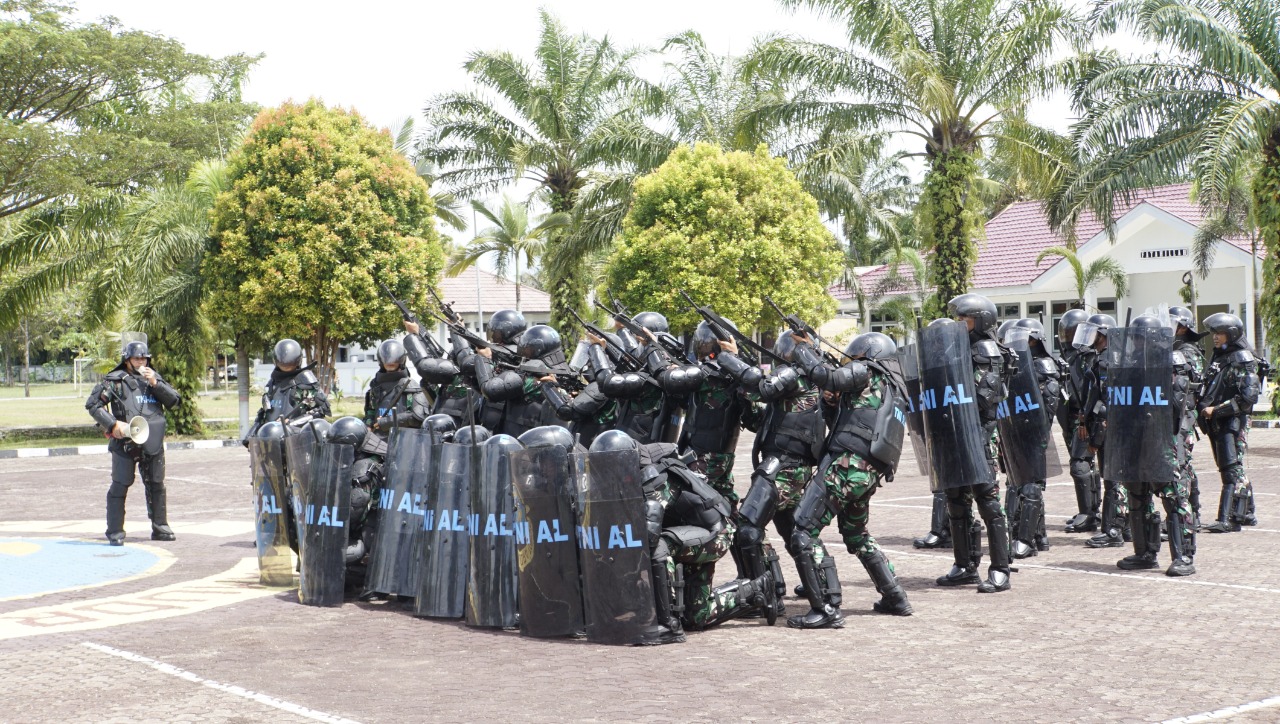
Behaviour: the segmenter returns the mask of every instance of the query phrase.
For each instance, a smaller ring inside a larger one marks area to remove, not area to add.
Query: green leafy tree
[[[293,336],[305,339],[322,380],[329,382],[339,344],[346,341],[370,343],[398,327],[398,315],[377,289],[380,281],[418,308],[426,305],[426,287],[434,284],[443,263],[429,188],[404,157],[394,150],[390,133],[374,130],[355,112],[327,108],[317,100],[265,110],[255,121],[244,145],[229,158],[229,190],[219,195],[213,209],[212,250],[200,266],[211,293],[211,312],[251,339]]]
[[[1081,160],[1078,169],[1059,188],[1050,207],[1052,223],[1069,228],[1086,210],[1110,223],[1119,201],[1131,201],[1137,189],[1190,177],[1195,183],[1198,200],[1215,217],[1250,218],[1268,251],[1261,307],[1272,335],[1280,334],[1280,290],[1275,259],[1280,255],[1280,40],[1280,5],[1272,0],[1117,0],[1099,4],[1094,16],[1101,32],[1128,30],[1161,52],[1136,58],[1105,54],[1087,63],[1075,97],[1083,116],[1073,132]],[[1251,213],[1233,196],[1242,185],[1252,191]]]
[[[1084,309],[1088,291],[1104,280],[1111,282],[1118,297],[1124,297],[1128,291],[1128,274],[1120,263],[1111,257],[1104,255],[1086,265],[1079,258],[1074,248],[1067,246],[1054,246],[1043,250],[1036,258],[1037,267],[1044,259],[1055,257],[1066,260],[1072,269],[1076,287],[1078,305]]]
[[[670,152],[673,141],[648,127],[636,108],[655,108],[661,100],[661,90],[640,80],[631,70],[636,51],[618,50],[609,40],[571,34],[549,14],[542,11],[539,41],[532,65],[506,51],[473,53],[464,66],[481,92],[451,92],[432,99],[425,110],[429,128],[419,144],[420,158],[440,166],[440,182],[463,197],[474,197],[522,181],[531,181],[543,189],[552,212],[573,214],[575,225],[552,235],[546,252],[544,276],[552,301],[552,323],[567,340],[577,339],[575,326],[565,310],[583,307],[588,284],[587,257],[612,241],[629,200],[635,175],[655,168]]]
[[[745,328],[767,328],[780,322],[763,300],[766,295],[815,326],[835,315],[836,303],[826,290],[840,272],[842,256],[832,235],[821,222],[817,206],[781,158],[771,158],[763,145],[753,153],[723,151],[709,144],[697,144],[694,148],[680,147],[656,171],[637,180],[632,206],[624,222],[622,234],[605,270],[606,285],[632,310],[653,310],[665,314],[675,330],[690,331],[699,319],[677,292],[684,288],[700,303],[709,303]]]
[[[114,18],[85,24],[70,21],[71,8],[39,0],[0,0],[0,148],[0,218],[55,200],[85,200],[104,193],[130,190],[166,179],[178,179],[196,160],[217,155],[237,139],[252,108],[239,98],[239,83],[258,58],[239,55],[216,60],[186,52],[179,42],[123,27]],[[191,99],[191,87],[198,81],[204,85],[204,97],[198,102]]]
[[[528,206],[504,197],[499,209],[493,210],[477,200],[472,202],[473,209],[493,225],[480,231],[471,242],[451,255],[445,272],[450,276],[457,276],[486,256],[492,256],[498,277],[506,277],[512,268],[516,294],[516,310],[521,312],[521,259],[525,260],[525,269],[532,267],[545,249],[548,237],[554,232],[565,229],[573,223],[569,214],[553,213],[531,220]]]
[[[1030,147],[1035,136],[1025,120],[1025,106],[1045,92],[1063,83],[1072,64],[1053,62],[1054,54],[1061,42],[1080,43],[1083,25],[1073,12],[1055,0],[783,0],[783,5],[812,7],[842,22],[850,41],[848,48],[782,37],[757,46],[747,66],[827,93],[821,101],[786,102],[763,107],[755,113],[756,123],[776,127],[810,127],[848,132],[881,131],[915,137],[928,164],[917,211],[917,230],[922,245],[931,255],[930,271],[937,300],[965,292],[977,251],[975,240],[980,231],[983,204],[975,188],[980,154],[1000,139]]]

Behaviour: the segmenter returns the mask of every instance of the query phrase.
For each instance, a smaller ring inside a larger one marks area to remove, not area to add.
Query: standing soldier
[[[1253,489],[1245,470],[1245,461],[1250,414],[1260,395],[1266,363],[1256,357],[1245,335],[1243,322],[1235,315],[1218,312],[1205,320],[1205,325],[1213,335],[1214,354],[1205,377],[1204,393],[1199,403],[1199,424],[1208,435],[1223,484],[1216,521],[1204,528],[1212,533],[1238,532],[1242,525],[1256,525]]]
[[[1202,336],[1196,329],[1196,320],[1190,309],[1179,306],[1169,307],[1169,314],[1175,325],[1174,352],[1181,355],[1181,361],[1185,366],[1188,383],[1188,402],[1184,407],[1184,416],[1181,420],[1178,433],[1185,452],[1181,476],[1192,512],[1194,530],[1200,530],[1200,493],[1198,479],[1192,459],[1194,444],[1196,439],[1195,422],[1204,375],[1205,365],[1204,353],[1199,343]]]
[[[1106,441],[1108,361],[1105,352],[1108,347],[1108,334],[1117,322],[1111,315],[1097,314],[1077,326],[1077,331],[1073,342],[1080,355],[1078,361],[1085,369],[1081,415],[1077,423],[1077,436],[1088,444],[1090,452],[1096,455],[1097,467],[1103,474],[1103,489],[1101,516],[1101,531],[1085,543],[1090,548],[1122,547],[1131,537],[1128,515],[1128,495],[1123,482],[1106,477]]]
[[[310,367],[302,367],[303,353],[301,345],[295,340],[286,338],[278,342],[273,349],[274,367],[265,387],[262,405],[253,424],[243,440],[245,446],[263,424],[275,421],[300,427],[313,419],[327,417],[330,413],[330,406],[316,376]]]
[[[1048,478],[1061,472],[1053,446],[1051,426],[1060,402],[1060,368],[1046,348],[1043,326],[1037,319],[1021,319],[1016,322],[1010,335],[1003,338],[1007,346],[1014,347],[1017,338],[1018,372],[1010,382],[1010,400],[1000,418],[1000,429],[1007,467],[1009,493],[1013,500],[1012,509],[1007,512],[1012,533],[1012,555],[1019,560],[1049,549],[1045,526],[1045,510],[1044,495]]]
[[[872,332],[854,337],[843,354],[851,361],[838,369],[822,361],[807,337],[796,337],[795,361],[821,389],[840,394],[839,405],[817,473],[807,485],[796,512],[796,528],[791,546],[811,611],[788,619],[788,625],[795,628],[842,627],[843,618],[839,611],[841,596],[839,587],[833,591],[819,583],[817,572],[830,557],[819,536],[835,515],[847,550],[859,558],[882,598],[872,605],[875,612],[906,616],[914,612],[886,556],[867,529],[871,498],[884,479],[893,480],[905,435],[906,390],[897,367],[896,344],[887,335]]]
[[[87,411],[110,438],[109,449],[112,455],[112,480],[107,495],[107,538],[111,546],[122,546],[125,538],[124,526],[126,497],[129,487],[134,483],[136,471],[140,471],[144,485],[148,516],[152,525],[151,540],[174,541],[175,536],[167,521],[165,474],[164,439],[166,420],[163,411],[179,404],[180,396],[150,365],[151,358],[144,335],[134,335],[123,346],[121,362],[92,391],[86,402]],[[145,419],[148,430],[141,444],[126,438],[130,430],[129,421],[139,416]]]
[[[1066,532],[1091,532],[1097,530],[1101,497],[1101,479],[1095,463],[1095,453],[1091,450],[1087,439],[1079,434],[1079,421],[1085,414],[1083,407],[1089,375],[1088,363],[1093,358],[1073,345],[1078,326],[1088,321],[1090,316],[1085,310],[1073,309],[1067,311],[1059,321],[1058,336],[1062,352],[1062,360],[1066,369],[1063,387],[1065,401],[1058,409],[1058,418],[1070,460],[1070,471],[1078,506],[1078,513],[1066,522]]]
[[[451,352],[445,352],[416,322],[405,320],[404,327],[408,333],[403,339],[403,344],[410,360],[418,371],[424,385],[431,393],[433,414],[448,414],[458,427],[468,423],[474,418],[479,418],[483,398],[475,392],[477,388],[474,377],[474,352],[467,341],[455,334],[451,334]]]
[[[476,377],[487,406],[502,406],[504,413],[498,428],[493,432],[517,437],[532,429],[549,425],[560,425],[554,405],[546,401],[540,380],[555,383],[554,371],[567,371],[559,333],[547,325],[534,325],[519,336],[516,351],[524,360],[518,369],[506,369],[498,373],[493,366],[491,349],[486,348],[477,350]]]

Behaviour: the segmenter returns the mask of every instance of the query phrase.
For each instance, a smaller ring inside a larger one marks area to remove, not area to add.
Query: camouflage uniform
[[[699,388],[692,393],[687,408],[689,412],[681,438],[681,448],[694,452],[696,456],[692,469],[704,475],[712,486],[736,509],[739,497],[735,489],[732,471],[741,426],[757,430],[763,406],[746,394],[740,385],[713,361],[705,361],[702,366],[707,373]]]
[[[1200,493],[1198,477],[1192,460],[1196,434],[1194,429],[1196,404],[1198,400],[1199,386],[1203,380],[1205,368],[1205,361],[1200,346],[1178,337],[1175,341],[1175,350],[1182,352],[1186,363],[1191,384],[1188,414],[1183,419],[1178,433],[1185,452],[1185,456],[1180,468],[1180,479],[1191,510],[1193,528],[1198,527],[1200,518]]]

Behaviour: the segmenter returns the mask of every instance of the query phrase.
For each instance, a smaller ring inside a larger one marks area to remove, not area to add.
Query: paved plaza
[[[458,622],[417,620],[398,603],[349,603],[333,610],[300,606],[293,590],[258,587],[247,454],[241,447],[168,453],[169,508],[177,542],[150,542],[141,483],[131,489],[125,548],[105,546],[103,515],[110,460],[106,455],[0,460],[0,722],[474,721],[1075,721],[1157,721],[1211,714],[1241,721],[1280,721],[1280,431],[1253,430],[1249,471],[1258,493],[1259,526],[1236,534],[1200,536],[1195,577],[1166,578],[1167,549],[1161,551],[1161,570],[1125,574],[1114,566],[1130,549],[1087,550],[1084,535],[1063,534],[1062,523],[1076,509],[1069,477],[1051,479],[1047,499],[1052,550],[1019,564],[1011,592],[991,596],[932,584],[950,566],[950,551],[913,551],[910,538],[927,530],[930,499],[927,482],[905,458],[901,476],[877,493],[870,526],[897,569],[917,614],[907,619],[874,615],[869,608],[877,596],[859,562],[844,550],[832,526],[823,534],[839,563],[847,622],[842,630],[797,631],[749,619],[690,636],[686,645],[627,648],[523,638],[515,633],[472,630]],[[1195,451],[1207,510],[1216,509],[1219,484],[1206,443]],[[750,436],[746,436],[736,472],[740,491],[748,483]],[[783,555],[789,587],[795,583],[794,565]],[[787,598],[791,613],[803,611],[803,601]],[[719,578],[732,576],[732,563],[725,559]]]

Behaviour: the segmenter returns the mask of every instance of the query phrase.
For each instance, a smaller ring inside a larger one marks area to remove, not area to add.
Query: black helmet
[[[1183,336],[1193,342],[1197,341],[1205,335],[1198,332],[1195,317],[1190,309],[1180,306],[1169,307],[1168,312],[1174,325],[1176,334],[1178,327],[1186,328]]]
[[[897,347],[892,338],[882,333],[876,332],[869,332],[857,336],[852,339],[846,348],[844,354],[851,359],[865,358],[875,360],[889,359],[896,355]]]
[[[701,321],[695,330],[692,337],[693,350],[697,359],[702,360],[708,359],[719,354],[721,350],[718,338],[706,321]]]
[[[988,298],[978,294],[968,293],[957,296],[948,302],[947,309],[952,318],[966,317],[974,320],[974,333],[985,333],[995,325],[997,315],[995,304]]]
[[[656,334],[663,333],[669,333],[669,325],[667,319],[660,313],[648,311],[637,314],[633,319],[636,324]]]
[[[1043,325],[1039,320],[1030,318],[1024,318],[1016,321],[1014,327],[1028,330],[1028,336],[1032,339],[1039,340],[1042,344],[1046,343]]]
[[[478,425],[473,426],[469,425],[464,425],[454,432],[453,443],[460,445],[473,445],[482,443],[488,440],[492,437],[492,433],[485,427]]]
[[[636,440],[623,431],[617,430],[609,430],[598,435],[593,441],[590,447],[591,453],[637,450],[638,446]]]
[[[504,448],[508,453],[525,448],[516,438],[505,434],[498,434],[490,437],[483,442],[486,447],[499,447]]]
[[[1087,319],[1088,323],[1096,325],[1098,327],[1101,334],[1105,335],[1110,328],[1115,327],[1117,323],[1113,316],[1105,314],[1094,314]]]
[[[997,330],[996,336],[998,340],[1003,341],[1008,330],[1014,327],[1018,320],[1009,319],[1001,323]]]
[[[144,341],[131,341],[124,345],[122,352],[122,360],[127,360],[134,357],[142,357],[150,359],[151,357],[147,343]]]
[[[295,340],[286,338],[278,342],[274,348],[274,359],[276,364],[300,365],[303,357],[303,351],[301,345]]]
[[[433,442],[440,442],[449,438],[456,431],[456,423],[453,417],[447,414],[437,413],[426,417],[423,422],[422,429],[427,430],[430,434],[431,438]]]
[[[517,311],[508,309],[499,311],[493,314],[489,321],[488,338],[495,343],[506,344],[514,342],[526,329],[528,325],[522,314]]]
[[[796,348],[796,341],[792,336],[792,332],[789,328],[782,331],[776,340],[773,347],[773,353],[780,358],[788,361],[792,361],[795,348]]]
[[[518,439],[521,444],[528,448],[535,448],[555,446],[560,446],[567,450],[572,449],[574,442],[574,435],[564,427],[556,425],[550,425],[533,428],[520,435]]]
[[[265,440],[283,440],[285,437],[285,431],[283,423],[276,421],[271,421],[260,426],[256,434],[257,438]]]
[[[1058,333],[1058,337],[1061,344],[1065,346],[1070,344],[1074,338],[1076,328],[1079,324],[1088,320],[1090,315],[1085,311],[1081,309],[1070,309],[1064,313],[1059,320]]]
[[[516,350],[519,355],[527,359],[541,359],[547,362],[546,357],[560,351],[559,362],[564,362],[561,338],[558,332],[550,326],[540,324],[531,327],[520,336]]]
[[[1229,344],[1241,343],[1245,336],[1244,322],[1238,316],[1228,313],[1216,313],[1205,319],[1204,324],[1211,332],[1226,334]]]
[[[402,343],[395,339],[389,339],[380,344],[377,351],[377,361],[384,367],[388,364],[394,363],[403,367],[407,356],[406,350]]]
[[[311,434],[318,439],[326,439],[333,425],[323,418],[314,418],[307,422],[305,426],[307,429],[307,434]]]
[[[335,444],[358,446],[362,444],[367,433],[367,427],[363,421],[353,416],[345,416],[335,421],[328,432],[328,441]]]
[[[1160,320],[1154,316],[1145,314],[1135,317],[1130,321],[1129,328],[1134,329],[1158,329],[1163,326]]]

